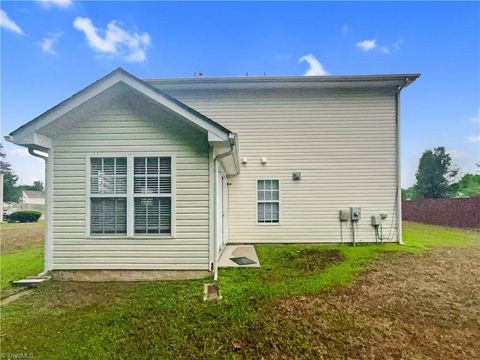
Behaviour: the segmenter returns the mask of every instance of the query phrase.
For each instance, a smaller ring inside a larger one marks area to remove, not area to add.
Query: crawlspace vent
[[[256,264],[256,262],[247,257],[241,256],[243,257],[234,257],[229,259],[239,265],[247,265]]]

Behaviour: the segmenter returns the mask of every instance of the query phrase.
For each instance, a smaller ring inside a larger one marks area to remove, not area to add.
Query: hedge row
[[[411,221],[428,224],[441,225],[450,227],[471,228],[480,228],[480,197],[472,197],[474,198],[451,199],[428,199],[406,200],[402,202],[402,216],[403,220]]]
[[[8,216],[8,222],[18,222],[22,223],[37,222],[40,218],[42,214],[41,212],[32,210],[20,210],[22,211],[17,211],[13,213]]]

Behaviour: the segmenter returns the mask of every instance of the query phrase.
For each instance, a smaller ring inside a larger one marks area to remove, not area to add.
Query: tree
[[[38,191],[43,191],[44,189],[44,187],[42,181],[35,181],[34,180],[33,185],[24,185],[21,187],[25,190]]]
[[[455,195],[461,197],[465,197],[480,196],[480,175],[466,174],[462,178],[458,183],[454,184]]]
[[[21,188],[17,185],[18,177],[13,171],[10,164],[6,160],[6,155],[3,151],[3,146],[0,142],[0,169],[3,174],[3,202],[18,202],[21,196],[22,192]]]
[[[419,196],[417,190],[415,186],[411,186],[411,187],[404,189],[402,189],[402,199],[405,200],[414,200],[418,198]]]
[[[417,181],[415,187],[418,194],[426,198],[442,198],[448,196],[451,191],[451,183],[457,175],[459,170],[452,163],[451,156],[446,152],[444,147],[438,147],[431,150],[426,150],[421,157],[416,175],[416,179]]]
[[[44,187],[42,181],[34,181],[33,186],[34,190],[41,191],[45,190],[44,189]]]

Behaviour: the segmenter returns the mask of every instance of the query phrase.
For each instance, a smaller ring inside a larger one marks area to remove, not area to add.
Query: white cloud
[[[362,50],[366,52],[376,48],[376,39],[373,39],[369,40],[364,40],[356,43],[356,46]]]
[[[89,18],[77,17],[73,24],[74,28],[84,33],[87,39],[89,45],[95,52],[112,56],[118,56],[132,62],[141,62],[146,60],[146,50],[150,43],[150,35],[147,33],[128,32],[121,28],[116,21],[111,21],[107,26],[106,30],[96,28]]]
[[[57,55],[57,53],[54,47],[62,35],[61,33],[49,33],[48,36],[47,36],[37,43],[37,44],[41,49],[45,53],[53,55]]]
[[[475,135],[477,136],[469,136],[468,139],[469,141],[476,142],[480,142],[480,135]]]
[[[388,54],[392,52],[392,50],[398,50],[400,47],[403,40],[400,38],[394,43],[390,45],[381,45],[377,43],[376,39],[369,39],[361,41],[356,43],[356,47],[360,48],[362,51],[367,52],[374,50],[379,51],[384,54]]]
[[[35,0],[37,1],[44,7],[50,7],[55,6],[59,8],[66,8],[70,7],[73,3],[73,1],[71,0]]]
[[[11,19],[10,19],[8,15],[4,10],[0,9],[0,27],[2,27],[11,31],[19,34],[23,34],[23,32],[21,28]]]
[[[349,26],[346,24],[342,25],[342,29],[341,27],[343,33],[345,34],[348,33],[349,29]]]
[[[305,72],[304,76],[317,76],[322,75],[320,76],[328,75],[328,73],[324,68],[322,64],[318,61],[314,55],[310,53],[304,56],[299,59],[299,63],[303,62],[304,61],[308,63],[309,65],[309,69]]]

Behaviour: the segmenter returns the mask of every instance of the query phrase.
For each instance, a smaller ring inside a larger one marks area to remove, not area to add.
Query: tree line
[[[480,196],[480,174],[465,174],[459,179],[458,177],[460,169],[454,164],[450,155],[446,151],[444,147],[438,147],[431,150],[426,150],[421,156],[416,174],[416,183],[412,186],[406,189],[402,189],[402,199],[411,200],[421,198],[432,198],[465,197]],[[476,164],[479,168],[480,164]]]

